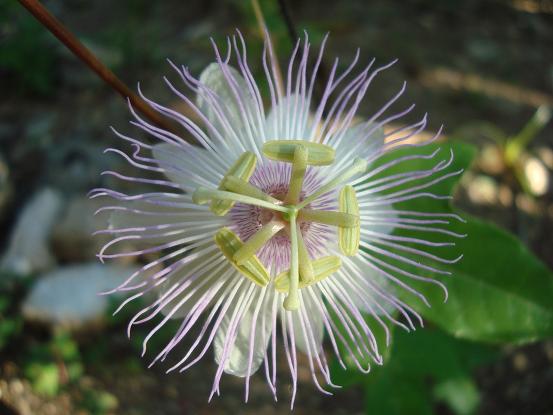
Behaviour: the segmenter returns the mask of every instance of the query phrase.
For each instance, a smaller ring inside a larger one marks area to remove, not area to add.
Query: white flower
[[[383,134],[383,127],[409,113],[414,106],[398,113],[383,115],[402,94],[406,85],[372,117],[360,123],[354,116],[374,77],[394,63],[375,68],[374,59],[360,73],[353,75],[359,56],[339,75],[336,60],[319,103],[314,102],[313,92],[326,38],[312,68],[308,68],[310,45],[307,38],[293,50],[283,87],[267,40],[263,58],[265,85],[270,93],[270,106],[266,112],[259,88],[246,62],[246,48],[241,35],[229,39],[226,57],[221,58],[215,45],[217,62],[208,66],[197,80],[184,68],[173,66],[190,92],[184,93],[166,79],[167,86],[193,110],[203,124],[143,97],[154,109],[180,123],[197,143],[193,144],[140,118],[131,108],[135,120],[131,123],[160,142],[153,145],[116,133],[133,147],[131,156],[112,148],[134,166],[161,176],[131,177],[108,171],[123,180],[159,187],[155,191],[130,195],[107,189],[95,189],[92,197],[107,196],[117,203],[102,209],[111,212],[109,228],[102,231],[115,237],[99,254],[100,258],[158,254],[116,290],[133,294],[123,305],[150,292],[159,294],[156,300],[133,317],[127,328],[159,319],[144,342],[144,353],[149,340],[170,318],[181,321],[179,330],[151,364],[164,359],[172,350],[182,358],[168,370],[186,371],[213,348],[218,366],[211,395],[218,392],[222,372],[245,378],[247,401],[250,376],[263,364],[268,386],[277,395],[276,356],[282,347],[290,369],[294,401],[297,382],[299,351],[307,355],[314,383],[323,393],[332,383],[322,340],[326,332],[329,348],[344,367],[344,357],[366,373],[370,362],[383,363],[368,320],[377,321],[389,337],[388,321],[410,330],[423,319],[395,294],[403,289],[426,302],[425,297],[404,282],[412,278],[438,284],[448,296],[443,284],[413,272],[412,268],[446,274],[423,261],[449,262],[423,251],[425,246],[453,245],[425,239],[432,234],[458,236],[440,227],[458,216],[393,209],[393,204],[421,197],[443,198],[426,191],[429,186],[459,172],[444,173],[452,159],[438,161],[433,169],[385,175],[388,169],[410,160],[434,158],[438,153],[411,154],[377,166],[375,162],[392,149],[423,146],[408,141],[426,127],[426,115],[418,122]],[[130,241],[148,245],[133,252],[112,252],[112,248]],[[422,237],[394,236],[394,227],[421,231]],[[235,68],[230,65],[231,53],[235,55]]]

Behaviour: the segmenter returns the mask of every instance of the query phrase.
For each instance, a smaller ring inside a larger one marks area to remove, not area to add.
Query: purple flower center
[[[240,203],[236,203],[230,212],[231,227],[244,243],[263,227],[262,226],[274,219],[283,220],[280,212],[257,206]],[[282,201],[288,192],[292,166],[289,164],[265,160],[259,163],[249,182],[267,194]],[[290,267],[290,240],[287,227],[280,231],[274,236],[257,252],[257,256],[266,268],[276,274]],[[330,226],[318,223],[299,220],[300,230],[310,257],[314,259],[328,252],[328,244],[336,231]],[[302,191],[299,196],[302,201],[304,196],[314,193],[324,181],[319,169],[309,167],[306,172]],[[332,210],[336,208],[335,196],[330,191],[312,203],[307,207],[322,210]]]

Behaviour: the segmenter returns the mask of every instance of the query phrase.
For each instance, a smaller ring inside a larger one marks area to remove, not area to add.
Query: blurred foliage
[[[0,295],[0,351],[6,347],[12,338],[18,335],[22,329],[23,323],[22,317],[11,312],[10,308],[12,308],[12,301],[10,296],[6,296]],[[0,277],[4,277],[4,275],[0,276]]]
[[[439,330],[427,328],[408,333],[400,329],[395,329],[393,345],[382,366],[373,366],[370,375],[364,375],[355,371],[351,364],[345,371],[335,363],[332,369],[333,380],[346,387],[361,383],[364,390],[366,412],[370,414],[389,415],[411,414],[424,415],[434,414],[433,406],[438,402],[444,402],[456,415],[468,415],[473,414],[479,402],[478,390],[472,378],[472,372],[476,367],[493,361],[497,356],[496,351],[488,346],[479,345],[475,343],[456,339]]]
[[[26,376],[31,382],[36,391],[45,395],[52,396],[56,395],[59,391],[62,384],[71,382],[76,380],[83,374],[83,366],[78,346],[68,333],[63,332],[59,332],[52,337],[49,341],[31,345],[26,356],[24,370]]]
[[[20,88],[24,91],[41,94],[48,94],[53,90],[54,86],[56,51],[57,44],[49,33],[28,13],[15,1],[0,2],[0,72],[5,71],[13,77]]]
[[[111,413],[118,407],[118,401],[116,397],[112,394],[108,392],[91,389],[84,390],[84,396],[80,406],[84,409],[86,409],[90,415],[102,415],[106,414]]]
[[[78,343],[70,333],[61,330],[54,333],[49,337],[41,341],[35,341],[25,345],[22,351],[22,366],[25,377],[29,380],[34,391],[51,398],[70,388],[76,388],[79,390],[75,404],[91,415],[101,415],[112,413],[118,407],[118,400],[113,394],[98,388],[90,382],[84,382],[85,365],[97,364],[106,365],[106,360],[89,360],[89,356],[96,356],[89,351],[95,349],[102,344],[107,347],[107,342],[94,342],[94,346],[84,347],[83,354]],[[101,358],[106,359],[107,354],[103,354]]]
[[[90,39],[86,44],[100,57],[103,62],[113,70],[117,70],[124,66],[128,68],[137,66],[157,64],[164,61],[166,57],[161,50],[160,45],[162,44],[160,36],[162,25],[157,19],[150,19],[156,7],[155,2],[140,0],[122,0],[118,7],[122,7],[125,11],[125,24],[116,24],[107,26],[96,34],[94,40],[97,44]],[[144,24],[145,20],[149,23]]]
[[[541,106],[536,111],[529,121],[525,124],[519,132],[511,136],[491,122],[477,122],[469,123],[465,126],[454,132],[453,137],[460,140],[466,141],[473,137],[491,141],[494,147],[491,152],[489,147],[484,149],[486,154],[496,153],[499,157],[497,170],[509,170],[517,181],[521,189],[527,194],[531,196],[541,196],[540,192],[547,190],[545,189],[536,189],[535,183],[532,187],[532,177],[529,177],[525,167],[532,154],[529,147],[538,134],[544,129],[551,119],[552,115],[552,109],[546,106]],[[545,166],[541,168],[545,171]],[[542,164],[539,160],[538,163]]]

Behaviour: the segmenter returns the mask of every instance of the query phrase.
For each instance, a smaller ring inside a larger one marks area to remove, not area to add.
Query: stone
[[[77,329],[87,324],[101,321],[105,314],[109,305],[107,296],[98,294],[114,288],[127,279],[137,269],[129,267],[110,266],[92,262],[78,265],[73,265],[61,267],[42,276],[32,288],[22,305],[22,314],[28,320],[47,324],[68,329]]]
[[[81,262],[91,260],[95,258],[101,247],[111,239],[109,235],[99,235],[93,236],[93,232],[106,227],[106,220],[103,214],[93,215],[97,210],[106,204],[101,199],[89,199],[88,197],[78,196],[69,201],[63,213],[61,220],[55,224],[52,234],[52,249],[57,259],[63,262]]]
[[[63,203],[63,198],[59,192],[51,188],[46,188],[36,193],[25,206],[19,215],[12,231],[6,252],[0,263],[0,268],[18,274],[25,275],[50,269],[56,262],[49,249],[49,240],[53,226],[58,219]]]

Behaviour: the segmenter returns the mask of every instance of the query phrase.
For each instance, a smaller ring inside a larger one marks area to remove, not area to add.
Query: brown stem
[[[149,106],[146,102],[133,92],[88,49],[58,20],[37,0],[18,0],[22,5],[42,24],[82,61],[110,86],[126,99],[128,98],[133,106],[152,122],[162,128],[170,131],[174,130],[167,120]]]
[[[257,21],[262,38],[267,39],[268,45],[272,55],[276,61],[275,69],[276,85],[280,95],[284,95],[284,88],[283,79],[275,49],[274,50],[274,45],[270,36],[268,36],[268,29],[266,25],[264,17],[260,6],[258,0],[251,0],[252,7]]]

